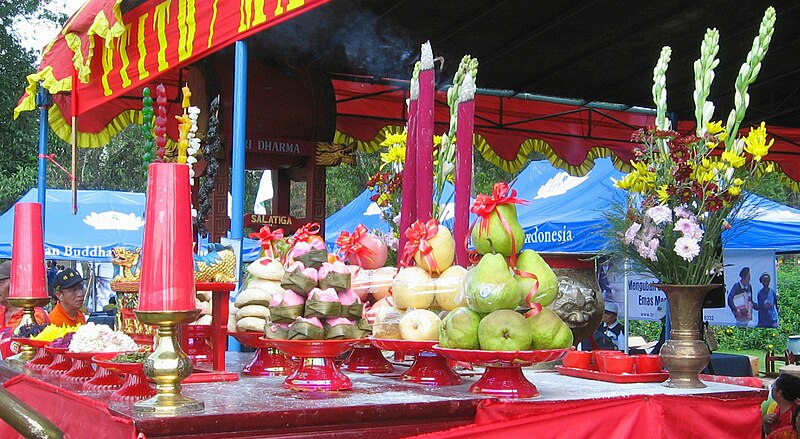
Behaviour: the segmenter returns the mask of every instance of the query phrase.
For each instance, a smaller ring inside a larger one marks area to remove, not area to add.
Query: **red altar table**
[[[579,438],[672,437],[760,438],[760,402],[767,398],[767,390],[709,381],[706,389],[668,389],[657,383],[614,384],[563,376],[552,371],[525,370],[526,378],[535,383],[541,394],[540,398],[518,401],[490,398],[467,391],[479,377],[473,375],[463,376],[463,383],[455,386],[432,387],[403,382],[389,377],[348,373],[354,390],[337,392],[298,392],[281,387],[284,377],[242,377],[239,381],[185,384],[182,393],[205,402],[205,412],[188,416],[158,417],[133,414],[132,403],[109,401],[104,392],[89,393],[67,385],[52,377],[19,375],[9,379],[15,372],[0,366],[0,379],[8,379],[3,386],[42,413],[72,437],[152,438],[265,438],[269,437],[364,438],[378,437],[385,439],[431,433],[430,437],[574,437]],[[228,352],[227,370],[239,371],[252,354]],[[17,438],[7,425],[0,421],[0,438]]]

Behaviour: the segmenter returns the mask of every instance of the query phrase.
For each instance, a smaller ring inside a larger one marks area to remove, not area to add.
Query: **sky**
[[[61,27],[60,25],[49,25],[19,17],[14,24],[14,28],[20,36],[23,46],[31,49],[40,52],[43,47],[55,38]],[[64,11],[69,17],[80,7],[84,0],[41,0],[44,7],[50,10]]]

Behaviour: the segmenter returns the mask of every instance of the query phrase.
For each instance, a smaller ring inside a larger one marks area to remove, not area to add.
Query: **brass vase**
[[[703,388],[707,386],[699,380],[699,373],[710,362],[710,353],[705,343],[700,337],[700,328],[702,324],[702,304],[706,293],[720,286],[720,284],[688,285],[652,284],[666,293],[669,306],[671,330],[670,337],[661,348],[660,355],[662,363],[669,373],[669,379],[663,384],[668,387],[681,388]]]

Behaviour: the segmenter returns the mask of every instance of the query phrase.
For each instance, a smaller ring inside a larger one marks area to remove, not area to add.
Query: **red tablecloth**
[[[534,437],[538,439],[559,438],[606,439],[615,438],[682,439],[691,437],[714,438],[750,438],[757,439],[761,437],[761,418],[760,405],[763,400],[761,396],[727,398],[702,395],[688,396],[660,395],[635,395],[631,396],[584,400],[528,402],[513,402],[497,400],[484,401],[479,406],[474,424],[441,432],[418,436],[416,438],[498,438],[509,439]]]

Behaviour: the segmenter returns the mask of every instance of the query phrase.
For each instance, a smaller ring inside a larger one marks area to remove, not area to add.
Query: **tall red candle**
[[[433,57],[430,42],[422,45],[419,80],[419,96],[417,114],[417,174],[417,192],[416,215],[418,220],[426,221],[432,217],[433,181],[433,146],[434,124],[434,72]]]
[[[474,97],[475,85],[471,76],[468,72],[459,93],[457,119],[455,188],[454,231],[454,238],[456,242],[456,263],[464,267],[468,266],[468,253],[465,244],[468,231],[470,197],[472,185],[472,154],[474,123],[474,108],[475,104]]]
[[[416,117],[418,98],[418,83],[415,77],[411,82],[411,90],[410,99],[408,105],[408,119],[406,131],[407,135],[406,140],[406,150],[403,174],[403,179],[400,222],[399,227],[399,245],[398,249],[403,249],[406,241],[405,232],[416,219],[416,192],[417,188],[416,179],[416,128]]]
[[[12,265],[9,298],[48,298],[44,253],[44,249],[42,225],[42,207],[40,203],[17,203],[14,208],[14,222],[12,252]]]
[[[191,203],[189,180],[189,169],[187,165],[175,163],[151,163],[148,168],[148,183],[145,216],[144,239],[143,243],[139,301],[138,311],[186,311],[195,309],[194,265],[192,247]]]

